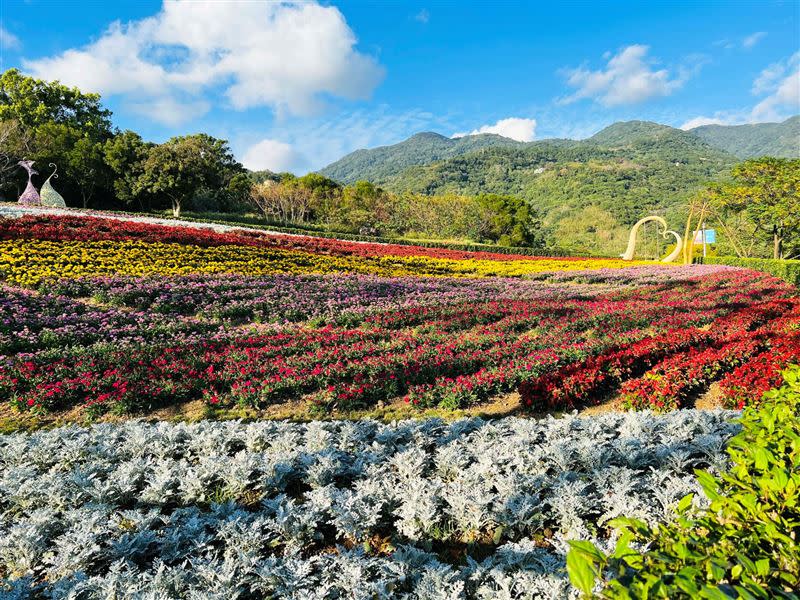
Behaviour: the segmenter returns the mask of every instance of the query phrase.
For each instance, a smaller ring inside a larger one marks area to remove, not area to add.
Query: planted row
[[[738,431],[730,413],[685,411],[661,417],[638,413],[606,415],[596,418],[462,420],[449,425],[437,420],[380,424],[373,422],[207,422],[180,424],[131,422],[0,436],[0,591],[14,590],[19,598],[107,598],[111,589],[117,597],[256,597],[333,598],[350,597],[413,598],[496,597],[511,588],[523,597],[569,597],[563,559],[569,539],[588,538],[606,548],[605,523],[622,514],[655,523],[668,519],[681,495],[699,490],[690,474],[694,468],[724,469],[726,441]]]
[[[423,256],[338,256],[257,246],[228,245],[207,247],[157,242],[129,241],[55,241],[32,239],[15,239],[0,242],[0,277],[13,284],[35,286],[45,279],[125,275],[131,276],[235,273],[245,275],[323,273],[356,273],[395,276],[519,277],[539,272],[600,267],[622,267],[630,264],[616,259],[601,260],[583,259],[578,260],[552,259],[502,261],[481,259],[456,260]]]
[[[54,215],[29,215],[14,219],[0,219],[0,240],[31,239],[58,241],[135,241],[170,243],[208,247],[228,245],[239,245],[296,250],[318,254],[370,257],[385,256],[424,256],[434,258],[461,260],[472,259],[509,261],[516,260],[548,260],[548,258],[517,254],[469,251],[396,244],[354,242],[327,238],[298,235],[281,235],[245,228],[196,225],[165,225],[90,216]],[[586,259],[564,257],[565,261]]]
[[[358,409],[404,396],[417,406],[462,407],[518,388],[544,390],[553,397],[542,402],[553,409],[600,399],[604,383],[614,384],[686,346],[704,347],[718,339],[717,348],[725,347],[724,335],[738,335],[779,316],[791,301],[779,299],[794,292],[786,285],[753,273],[732,272],[686,282],[651,286],[647,295],[634,288],[579,299],[482,301],[429,305],[385,311],[366,316],[359,327],[274,327],[252,333],[237,329],[175,340],[75,347],[67,357],[44,351],[8,359],[0,367],[0,393],[20,409],[57,410],[79,405],[101,410],[141,411],[186,400],[205,399],[212,404],[261,406],[310,394],[311,406],[326,409]],[[580,364],[595,370],[583,378]],[[677,330],[688,332],[676,342]],[[534,406],[530,393],[524,397]]]

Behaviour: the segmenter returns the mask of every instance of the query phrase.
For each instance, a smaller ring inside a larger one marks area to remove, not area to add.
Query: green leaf
[[[586,541],[570,541],[569,543],[573,551],[578,552],[593,562],[604,563],[606,559],[605,555],[590,542]]]
[[[595,582],[595,575],[592,563],[585,557],[587,556],[574,548],[567,553],[567,571],[571,582],[575,587],[584,592],[587,596],[591,596]]]
[[[690,493],[683,497],[678,504],[677,508],[678,512],[682,513],[686,511],[691,505],[694,497],[694,493]]]
[[[706,495],[712,502],[721,498],[717,491],[718,489],[718,482],[711,474],[706,471],[700,470],[696,470],[695,472],[698,478],[698,482]]]

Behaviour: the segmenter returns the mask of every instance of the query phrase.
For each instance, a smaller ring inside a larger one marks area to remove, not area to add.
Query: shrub
[[[798,598],[796,591],[800,585],[800,443],[800,367],[794,366],[784,372],[785,386],[765,393],[761,407],[747,407],[741,419],[743,431],[731,440],[728,450],[732,465],[728,473],[715,477],[704,471],[696,471],[699,482],[711,503],[708,509],[696,512],[692,508],[692,495],[685,496],[677,505],[677,518],[669,524],[652,527],[640,520],[625,518],[610,521],[622,533],[614,551],[609,556],[587,541],[572,542],[567,561],[569,575],[574,585],[590,597],[599,578],[602,585],[601,597],[609,598]]]
[[[705,264],[710,264],[725,265],[743,267],[771,274],[781,278],[795,285],[800,285],[800,260],[784,260],[753,258],[726,257],[706,257],[701,260]]]

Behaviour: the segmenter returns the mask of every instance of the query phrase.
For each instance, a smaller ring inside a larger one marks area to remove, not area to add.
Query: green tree
[[[6,194],[16,197],[20,191],[17,184],[22,182],[17,163],[25,157],[30,156],[32,140],[29,132],[17,119],[0,120],[0,199]]]
[[[25,76],[15,69],[9,69],[0,76],[0,122],[16,124],[7,148],[16,148],[17,156],[21,153],[37,162],[40,169],[52,162],[60,167],[59,186],[68,200],[78,197],[85,208],[99,190],[109,186],[111,172],[103,160],[102,145],[113,136],[110,118],[112,113],[101,106],[99,95],[83,93],[79,89],[66,87],[56,81],[48,82]]]
[[[31,157],[43,166],[54,162],[60,169],[59,184],[67,197],[74,198],[79,196],[81,205],[86,208],[98,190],[107,188],[110,184],[111,172],[105,162],[103,154],[103,144],[85,135],[78,129],[64,123],[48,122],[36,127],[33,139],[34,152]]]
[[[183,206],[202,188],[224,191],[234,175],[243,172],[241,165],[234,159],[226,140],[217,139],[205,134],[175,137],[164,143],[151,148],[143,164],[142,174],[138,179],[135,189],[136,193],[162,194],[169,199],[174,216],[179,217]]]
[[[777,259],[785,257],[785,245],[788,239],[792,251],[797,251],[800,237],[800,159],[784,159],[766,157],[743,162],[732,169],[734,184],[725,187],[719,198],[719,203],[723,208],[736,211],[744,211],[760,230],[769,234],[772,238],[773,258]]]
[[[237,173],[229,181],[226,189],[227,195],[226,201],[223,207],[226,211],[236,212],[243,210],[247,205],[254,183],[246,173]]]
[[[15,119],[25,127],[32,130],[49,123],[65,125],[80,132],[84,136],[96,141],[103,141],[112,136],[111,112],[101,106],[99,94],[85,93],[76,88],[71,88],[61,85],[58,81],[48,82],[23,75],[16,69],[9,69],[0,76],[0,121]]]
[[[149,209],[150,196],[136,184],[144,171],[144,165],[150,150],[155,144],[144,142],[138,134],[129,130],[120,133],[105,142],[103,149],[104,159],[113,175],[113,190],[117,198],[128,206],[136,202],[141,210]]]
[[[343,189],[341,202],[338,208],[336,219],[338,226],[346,230],[367,234],[373,234],[378,232],[382,224],[388,222],[389,216],[388,195],[381,189],[366,181],[357,181],[356,183]]]
[[[497,194],[480,194],[477,200],[492,211],[492,215],[490,225],[485,237],[501,245],[510,246],[519,246],[534,245],[538,242],[537,235],[541,225],[532,209],[527,202],[517,197]]]

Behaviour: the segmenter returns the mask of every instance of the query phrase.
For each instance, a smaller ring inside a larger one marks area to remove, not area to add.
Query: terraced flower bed
[[[389,276],[428,276],[517,277],[544,272],[607,267],[623,267],[630,264],[618,259],[547,258],[477,252],[473,253],[399,245],[367,244],[298,236],[272,236],[256,232],[218,233],[184,227],[169,227],[89,217],[24,217],[0,220],[0,273],[7,282],[32,287],[48,277],[68,278],[109,275],[172,275],[228,273],[255,275],[318,273],[359,273]]]
[[[747,271],[726,270],[690,278],[686,269],[675,268],[673,281],[648,285],[561,283],[499,279],[379,278],[372,276],[192,277],[147,279],[114,278],[47,281],[35,292],[7,288],[0,331],[0,350],[8,356],[0,366],[0,393],[21,410],[53,411],[90,406],[93,414],[108,411],[140,412],[200,398],[215,406],[239,405],[257,407],[304,398],[313,411],[366,409],[403,398],[414,407],[464,408],[519,388],[525,404],[538,410],[561,410],[598,402],[620,385],[632,404],[662,408],[680,406],[689,392],[755,357],[794,340],[799,304],[792,288],[778,280]],[[699,369],[682,388],[677,382],[691,367]],[[668,391],[655,384],[668,381]]]
[[[0,435],[0,596],[24,599],[191,598],[574,598],[564,559],[576,539],[601,558],[618,547],[613,519],[631,517],[655,527],[708,502],[693,474],[697,468],[720,474],[728,465],[727,443],[740,429],[731,410],[697,411],[690,407],[711,387],[725,408],[758,405],[763,391],[778,384],[782,367],[800,360],[800,297],[795,286],[761,273],[723,266],[664,267],[609,260],[543,258],[347,242],[249,232],[219,232],[72,216],[0,222],[0,411],[19,419],[3,429],[104,419],[110,422]],[[257,415],[282,406],[285,417],[382,416],[381,407],[401,406],[407,415],[434,408],[450,420],[258,421],[141,422],[122,417],[155,416],[199,404],[204,416]],[[511,397],[518,415],[546,418],[452,419],[459,412]],[[582,418],[566,412],[603,402],[619,410]]]
[[[49,412],[88,408],[91,415],[109,411],[138,413],[198,399],[217,407],[240,406],[261,408],[287,401],[300,402],[312,412],[365,410],[405,400],[411,407],[453,409],[471,406],[519,390],[523,406],[536,410],[564,410],[597,403],[620,391],[627,407],[665,409],[688,405],[694,395],[735,370],[765,373],[751,391],[726,379],[721,388],[724,401],[740,407],[774,382],[777,371],[797,354],[798,297],[795,287],[763,274],[723,266],[668,267],[589,259],[554,259],[336,241],[241,230],[224,232],[75,216],[56,217],[30,216],[0,221],[0,274],[5,279],[0,319],[0,396],[21,411]]]

